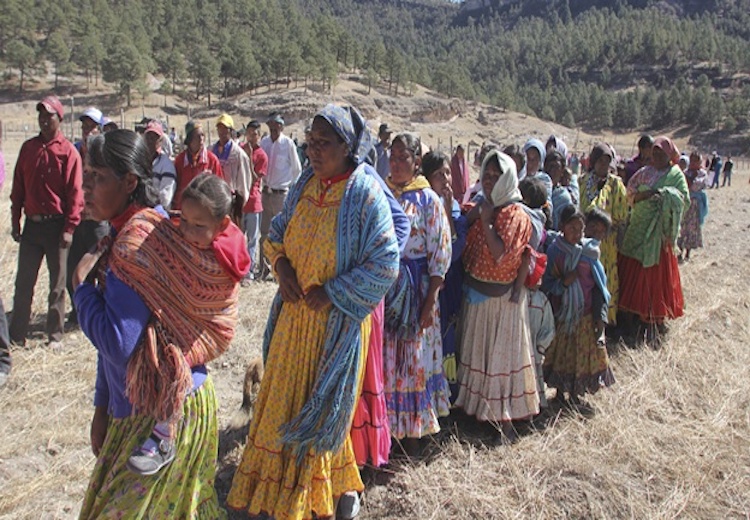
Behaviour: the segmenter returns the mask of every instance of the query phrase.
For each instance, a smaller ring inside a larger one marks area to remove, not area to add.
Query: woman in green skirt
[[[74,273],[75,301],[82,330],[98,350],[98,362],[90,445],[97,459],[79,518],[126,518],[131,519],[224,518],[214,488],[218,439],[216,395],[204,364],[227,348],[237,321],[236,291],[224,290],[211,283],[211,272],[226,266],[217,264],[217,248],[200,249],[188,243],[160,206],[153,208],[156,194],[149,183],[151,163],[144,139],[132,131],[116,130],[90,140],[83,182],[85,206],[94,218],[111,222],[112,234],[100,243],[95,253],[86,254]],[[152,366],[173,368],[172,379],[182,374],[180,404],[167,411],[177,418],[173,444],[152,437],[151,446],[156,469],[150,476],[128,470],[127,460],[135,451],[145,449],[156,421],[148,406],[165,386],[159,370],[148,370]],[[196,299],[225,311],[197,314]]]

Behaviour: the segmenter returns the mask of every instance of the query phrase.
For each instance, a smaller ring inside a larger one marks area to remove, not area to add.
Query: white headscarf
[[[501,174],[498,180],[492,189],[490,198],[494,207],[499,207],[514,202],[522,202],[522,197],[518,185],[517,171],[515,161],[507,155],[497,150],[491,150],[486,156],[481,167],[480,183],[484,176],[488,162],[495,157],[500,166]]]

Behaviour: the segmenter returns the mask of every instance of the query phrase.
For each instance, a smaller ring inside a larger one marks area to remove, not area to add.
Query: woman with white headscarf
[[[509,441],[517,437],[511,421],[532,417],[539,412],[539,399],[530,343],[527,290],[523,287],[518,303],[511,302],[512,287],[522,261],[522,255],[531,237],[532,227],[530,219],[522,207],[515,162],[505,154],[493,149],[484,159],[481,170],[481,181],[484,199],[481,203],[480,218],[471,225],[463,258],[466,273],[465,292],[462,313],[460,359],[458,371],[460,387],[456,405],[479,420],[500,422],[503,436]]]

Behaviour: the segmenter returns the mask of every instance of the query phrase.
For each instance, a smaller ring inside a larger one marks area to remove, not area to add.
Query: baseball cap
[[[152,120],[145,126],[144,134],[150,132],[156,133],[158,135],[162,137],[164,133],[163,128],[160,122],[156,120]]]
[[[284,120],[279,112],[271,112],[268,117],[267,122],[275,122],[281,125],[285,124]]]
[[[384,123],[379,126],[379,134],[388,134],[393,133],[393,131],[390,126],[386,123]]]
[[[234,124],[233,120],[231,116],[225,113],[223,113],[217,118],[216,123],[216,127],[220,124],[224,125],[227,128],[232,129],[234,128]]]
[[[101,111],[94,107],[88,107],[82,114],[79,118],[79,121],[81,121],[85,118],[88,117],[98,125],[100,125],[102,120],[103,115]]]
[[[64,114],[63,106],[58,97],[54,95],[51,95],[46,97],[36,105],[37,111],[40,111],[40,107],[49,113],[56,113],[61,121]]]

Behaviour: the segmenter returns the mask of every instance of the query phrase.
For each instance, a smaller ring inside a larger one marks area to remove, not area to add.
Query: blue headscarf
[[[315,117],[320,117],[327,121],[346,144],[349,150],[349,156],[357,166],[366,160],[369,152],[375,146],[365,120],[358,110],[352,106],[344,107],[332,104],[328,104],[321,111],[317,113]]]
[[[540,140],[535,138],[530,138],[525,144],[523,148],[524,155],[529,149],[534,148],[539,152],[540,158],[540,171],[543,166],[546,156],[546,150],[544,144]],[[526,172],[531,173],[532,177],[535,172]]]

